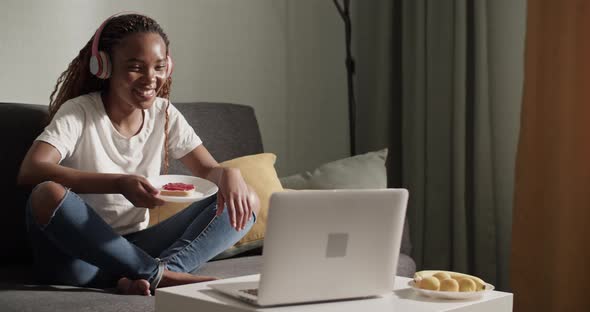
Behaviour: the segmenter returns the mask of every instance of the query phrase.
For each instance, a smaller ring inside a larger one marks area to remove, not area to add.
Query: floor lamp
[[[350,0],[343,0],[341,4],[339,0],[333,0],[334,3],[339,13],[343,20],[345,27],[346,60],[345,61],[347,72],[348,102],[349,121],[350,139],[350,155],[356,155],[356,105],[354,93],[354,84],[353,77],[355,73],[355,62],[351,53],[351,35],[350,4]]]

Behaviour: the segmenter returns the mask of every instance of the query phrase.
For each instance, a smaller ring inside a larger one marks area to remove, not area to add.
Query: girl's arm
[[[203,145],[201,144],[179,160],[190,170],[193,175],[209,180],[219,186],[220,179],[223,172],[224,168],[219,166],[217,162]]]
[[[136,207],[153,207],[165,204],[162,200],[156,197],[158,190],[153,187],[146,179],[140,176],[121,174],[111,174],[88,172],[74,169],[59,165],[60,155],[59,151],[51,145],[42,141],[34,141],[23,161],[17,179],[17,184],[32,187],[44,181],[53,181],[71,189],[77,193],[117,193],[122,194],[133,203]]]
[[[244,228],[248,220],[251,218],[252,212],[258,213],[260,205],[258,196],[252,188],[246,184],[239,169],[235,168],[231,168],[221,167],[204,146],[201,144],[179,160],[196,176],[207,179],[219,186],[219,193],[217,198],[218,216],[222,213],[225,206],[227,205],[231,223],[237,231]]]

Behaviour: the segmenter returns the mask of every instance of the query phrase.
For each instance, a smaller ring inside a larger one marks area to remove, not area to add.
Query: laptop
[[[259,282],[218,282],[207,285],[217,291],[261,307],[373,297],[391,293],[394,288],[394,279],[396,271],[409,192],[404,189],[366,189],[362,190],[307,190],[279,192],[271,196],[262,258],[263,262]]]

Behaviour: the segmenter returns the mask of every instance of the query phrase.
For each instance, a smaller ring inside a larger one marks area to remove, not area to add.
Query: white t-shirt
[[[131,138],[124,137],[115,129],[105,110],[100,94],[95,92],[69,100],[62,105],[50,123],[36,139],[53,145],[61,153],[60,165],[84,171],[104,173],[120,173],[140,175],[146,177],[160,176],[164,155],[164,130],[167,99],[157,98],[151,108],[144,110],[144,120],[141,131]],[[149,214],[147,209],[134,207],[122,194],[79,194],[118,234],[125,234],[145,229],[149,222]],[[176,159],[184,156],[202,143],[200,139],[178,110],[170,103],[169,110],[169,157]]]

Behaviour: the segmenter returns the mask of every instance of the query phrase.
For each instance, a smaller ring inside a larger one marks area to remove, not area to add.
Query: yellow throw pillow
[[[272,193],[283,191],[282,187],[274,167],[276,156],[270,152],[240,157],[220,163],[222,167],[239,168],[246,183],[254,189],[260,198],[260,210],[257,216],[257,220],[250,231],[238,242],[231,248],[219,255],[214,259],[223,259],[248,250],[262,246],[262,243],[266,229],[266,223],[270,197]],[[167,203],[163,206],[149,211],[150,215],[150,220],[149,225],[151,226],[168,218],[177,213],[188,206],[188,204],[180,203]]]
[[[266,229],[266,224],[270,197],[272,193],[283,191],[282,187],[274,167],[276,159],[276,155],[269,153],[264,153],[260,154],[252,155],[241,157],[220,163],[223,167],[239,168],[246,183],[254,189],[260,198],[260,210],[257,216],[257,221],[252,228],[235,246],[238,247],[245,244],[249,244],[254,242],[263,240]]]
[[[152,226],[167,219],[172,216],[179,212],[190,205],[190,203],[182,203],[166,202],[164,205],[154,209],[149,209],[149,226]]]

